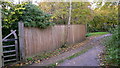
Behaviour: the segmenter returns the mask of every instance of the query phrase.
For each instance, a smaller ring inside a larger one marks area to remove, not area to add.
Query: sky
[[[105,3],[107,1],[107,2],[110,1],[119,1],[119,0],[72,0],[73,3],[73,1],[82,2],[91,2],[91,6],[90,7],[91,9],[95,9],[97,6],[97,5],[96,1],[101,1],[102,3],[103,4],[99,7],[102,7]],[[20,3],[18,2],[21,1],[28,1],[28,0],[3,0],[6,1],[12,1],[16,4]],[[32,3],[37,5],[37,2],[43,1],[41,2],[45,1],[47,0],[29,0],[30,1],[32,1]],[[48,0],[46,1],[55,1],[53,2],[60,1],[68,1],[69,3],[69,0]]]

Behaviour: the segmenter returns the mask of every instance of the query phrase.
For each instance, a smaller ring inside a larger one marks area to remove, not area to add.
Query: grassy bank
[[[109,32],[91,32],[93,33],[88,33],[87,32],[86,37],[99,35],[109,34]]]

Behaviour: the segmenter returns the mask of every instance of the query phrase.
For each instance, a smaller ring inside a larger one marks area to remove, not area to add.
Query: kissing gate
[[[19,41],[16,33],[16,30],[11,30],[11,33],[6,36],[2,39],[2,27],[1,22],[2,24],[1,19],[1,8],[2,8],[0,4],[0,68],[3,66],[8,63],[15,62],[21,59],[20,52],[18,51],[22,51],[18,49],[18,41],[22,42],[20,37],[20,39]],[[18,30],[22,31],[22,29],[20,29]],[[21,35],[21,34],[22,33],[18,34]],[[22,45],[21,43],[20,45]],[[22,55],[23,57],[23,54]]]
[[[2,35],[1,30],[0,28],[0,36],[1,34],[0,39],[0,67],[1,67],[9,63],[9,64],[15,62],[16,62],[24,58],[24,54],[23,50],[24,52],[23,46],[20,46],[24,44],[23,41],[25,40],[21,37],[23,37],[23,32],[24,34],[23,28],[22,28],[24,24],[21,24],[21,22],[17,23],[20,25],[18,25],[19,29],[18,32],[19,34],[19,40],[16,32],[18,31],[17,30],[11,30],[11,33],[6,36],[2,39]],[[18,42],[19,41],[19,44]]]
[[[13,31],[12,29],[10,34],[7,35],[7,36],[2,39],[3,45],[2,47],[3,47],[3,56],[2,56],[3,62],[4,64],[11,63],[11,62],[14,62],[16,61],[19,60],[19,56],[18,56],[18,39],[16,34],[16,30]],[[13,38],[9,38],[11,35]],[[7,43],[8,43],[8,46]],[[8,38],[9,38],[9,39]]]
[[[24,37],[23,33],[24,35],[24,30],[23,32],[24,28],[23,29],[24,25],[22,22],[19,22],[18,25],[19,29],[18,27],[18,34],[19,34],[17,37],[17,30],[11,30],[11,33],[6,36],[2,39],[3,38],[0,38],[1,40],[0,41],[2,46],[0,46],[0,67],[5,65],[9,63],[9,64],[15,62],[20,61],[18,60],[24,59],[24,46],[23,48],[24,42],[22,41],[24,41],[23,37]],[[0,34],[2,34],[1,32]],[[19,40],[19,44],[18,42]]]

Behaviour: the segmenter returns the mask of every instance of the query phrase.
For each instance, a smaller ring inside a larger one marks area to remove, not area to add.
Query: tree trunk
[[[71,16],[72,7],[72,3],[71,0],[70,0],[70,4],[69,11],[69,17],[67,26],[66,31],[66,41],[65,39],[66,43],[67,44],[68,44],[69,32],[70,28]]]

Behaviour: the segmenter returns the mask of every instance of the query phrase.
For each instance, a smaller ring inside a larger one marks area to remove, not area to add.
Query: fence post
[[[19,22],[18,24],[19,28],[19,41],[20,53],[20,60],[25,59],[25,52],[24,39],[24,26],[23,22]]]
[[[1,18],[1,9],[2,7],[0,5],[0,68],[4,65],[3,63],[3,59],[2,55],[3,57],[3,53],[2,42],[2,27],[1,23],[2,25]]]

